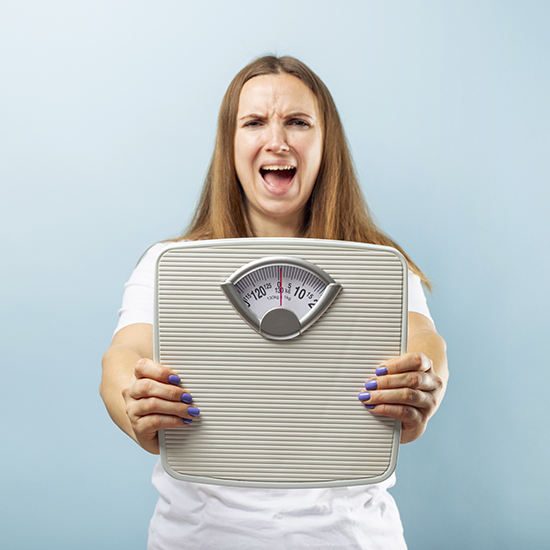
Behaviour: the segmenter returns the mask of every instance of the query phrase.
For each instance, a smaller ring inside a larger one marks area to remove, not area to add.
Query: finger
[[[396,374],[413,371],[417,371],[428,372],[432,367],[432,361],[422,353],[416,352],[410,352],[387,361],[382,365],[376,369],[377,376],[383,376],[387,374]]]
[[[150,378],[140,378],[134,382],[128,391],[128,395],[134,399],[141,399],[151,397],[157,397],[168,401],[181,402],[188,404],[192,402],[192,397],[184,388],[176,386],[170,384],[162,383]]]
[[[358,394],[358,399],[365,404],[371,405],[388,404],[393,404],[407,406],[411,406],[420,409],[427,409],[433,406],[434,399],[432,393],[405,387],[394,389],[384,390],[369,392],[362,392]]]
[[[141,417],[137,419],[134,426],[134,430],[138,433],[140,438],[145,439],[150,439],[155,438],[159,430],[165,429],[182,428],[189,424],[185,422],[180,417],[169,415],[156,414],[158,415],[150,415]]]
[[[365,389],[369,391],[402,388],[406,387],[426,391],[430,391],[434,390],[438,387],[437,382],[432,373],[419,371],[412,371],[401,374],[380,376],[366,381],[365,385]]]
[[[192,402],[192,396],[182,387],[180,377],[169,368],[147,359],[141,359],[136,364],[134,371],[134,375],[138,382],[148,380],[157,382],[157,384],[146,383],[142,384],[138,384],[131,388],[130,393],[132,397],[136,399],[151,396],[157,396],[168,400],[181,401],[188,404]],[[175,387],[176,391],[170,389]]]
[[[382,416],[389,417],[401,422],[402,427],[401,434],[401,443],[405,443],[416,440],[425,431],[426,423],[422,414],[417,408],[400,405],[392,405],[382,404],[369,412]]]
[[[155,397],[150,397],[133,401],[129,407],[129,415],[132,420],[146,416],[154,416],[158,415],[167,416],[174,416],[191,420],[198,416],[201,412],[198,408],[179,402],[169,401]]]
[[[140,359],[136,364],[134,371],[135,379],[148,378],[167,384],[179,385],[181,381],[179,376],[172,370],[149,359]]]

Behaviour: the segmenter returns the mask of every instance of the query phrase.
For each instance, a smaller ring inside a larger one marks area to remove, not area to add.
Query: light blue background
[[[448,342],[451,377],[447,398],[422,439],[402,448],[395,490],[410,549],[540,549],[550,546],[549,498],[548,377],[550,118],[550,3],[543,1],[285,1],[52,1],[0,1],[0,110],[2,381],[0,408],[2,427],[0,548],[19,549],[144,549],[147,527],[156,499],[149,480],[155,458],[144,453],[109,420],[98,394],[101,355],[109,345],[124,284],[141,253],[152,243],[180,233],[194,206],[213,146],[217,112],[224,90],[235,73],[253,58],[267,52],[295,55],[310,65],[330,87],[343,118],[364,191],[382,226],[399,242],[437,284],[430,305],[438,327]]]

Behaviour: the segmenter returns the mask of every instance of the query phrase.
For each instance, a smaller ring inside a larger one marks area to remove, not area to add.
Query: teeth
[[[290,170],[294,169],[294,167],[290,165],[283,166],[279,165],[266,165],[261,167],[262,170]]]

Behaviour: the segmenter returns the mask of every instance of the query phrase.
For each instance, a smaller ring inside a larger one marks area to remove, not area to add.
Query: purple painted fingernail
[[[169,384],[170,383],[174,385],[179,385],[181,382],[181,380],[179,376],[172,374],[168,377]]]
[[[365,389],[369,390],[373,390],[377,389],[378,385],[378,384],[377,380],[370,380],[365,383]]]
[[[192,397],[191,395],[187,393],[183,393],[181,397],[181,401],[187,404],[191,403],[192,399]]]
[[[188,407],[187,412],[189,415],[197,417],[200,413],[200,411],[198,408],[192,407]]]
[[[365,408],[370,409],[374,409],[375,407],[375,405],[371,405],[367,404],[363,406],[365,406]]]
[[[380,376],[388,374],[388,370],[387,367],[383,366],[380,367],[379,367],[375,370],[375,374],[378,376]]]
[[[371,394],[367,392],[362,392],[358,394],[358,399],[361,401],[367,401],[371,398]]]
[[[184,417],[183,422],[187,424],[190,424],[194,421],[191,419],[187,419],[185,418]]]

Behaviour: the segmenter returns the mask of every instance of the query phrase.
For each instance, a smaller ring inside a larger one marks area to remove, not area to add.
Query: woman
[[[302,63],[292,58],[266,56],[251,63],[238,74],[228,88],[220,109],[216,146],[199,205],[189,229],[180,240],[244,237],[306,237],[367,242],[399,247],[374,225],[357,183],[341,123],[331,96],[321,80]],[[398,512],[387,490],[395,481],[393,476],[383,483],[368,486],[321,489],[270,490],[212,486],[171,479],[158,464],[152,479],[161,494],[149,530],[149,548],[278,548],[406,548]],[[153,262],[167,244],[160,243],[151,248],[139,264],[126,287],[120,321],[111,346],[104,356],[101,395],[114,422],[143,448],[152,453],[159,453],[158,430],[186,426],[200,413],[178,377],[168,368],[153,362]],[[408,353],[384,363],[357,396],[373,414],[389,416],[402,422],[402,444],[418,439],[443,398],[447,377],[445,345],[431,321],[419,281],[429,282],[409,258],[410,269]]]

